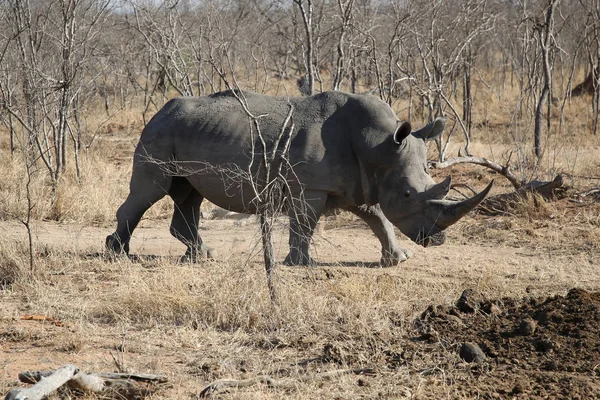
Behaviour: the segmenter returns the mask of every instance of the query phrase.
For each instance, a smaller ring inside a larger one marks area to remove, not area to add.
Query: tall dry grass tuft
[[[252,317],[269,304],[268,298],[263,298],[265,286],[262,281],[252,274],[239,272],[232,280],[231,273],[217,263],[210,263],[205,265],[175,264],[163,261],[155,261],[150,267],[126,262],[117,264],[121,271],[118,286],[109,294],[111,301],[103,302],[93,309],[93,316],[108,321],[126,321],[130,323],[153,326],[158,325],[194,326],[199,327],[214,326],[217,330],[234,331],[238,329],[252,329],[255,322]],[[237,288],[244,288],[244,293],[240,294]]]
[[[547,220],[552,216],[554,207],[541,196],[534,193],[529,193],[514,205],[511,210],[508,211],[528,222],[539,220]]]
[[[26,187],[25,189],[26,173],[24,161],[22,154],[17,152],[12,157],[8,151],[0,150],[0,167],[3,172],[0,176],[0,219],[24,219],[27,212]],[[43,219],[46,214],[48,204],[44,199],[51,197],[51,188],[45,174],[46,171],[38,170],[42,167],[41,162],[38,169],[32,176],[31,190],[32,196],[35,200],[35,205],[32,211],[32,218],[37,219]]]
[[[22,243],[10,243],[6,240],[0,238],[0,290],[7,289],[13,285],[26,280],[29,275],[30,277],[29,262],[27,252]]]
[[[115,212],[119,204],[120,199],[124,199],[127,195],[128,175],[127,167],[117,166],[92,156],[82,162],[81,168],[82,172],[82,181],[78,183],[73,170],[69,169],[68,173],[64,175],[63,180],[58,187],[54,199],[48,199],[48,209],[44,218],[62,222],[75,222],[93,225],[104,225],[113,220]]]

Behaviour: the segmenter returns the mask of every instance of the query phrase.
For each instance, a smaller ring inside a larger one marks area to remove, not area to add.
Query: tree
[[[536,25],[537,38],[541,53],[541,59],[543,74],[543,82],[542,87],[537,104],[535,114],[534,137],[534,151],[539,160],[542,156],[543,152],[541,140],[541,135],[543,120],[544,107],[550,92],[552,83],[551,51],[555,45],[554,32],[554,12],[556,7],[560,0],[549,0],[544,15],[544,23]],[[548,109],[547,129],[550,130],[550,113]]]
[[[10,9],[10,15],[7,22],[11,37],[10,45],[21,70],[18,77],[4,75],[0,85],[0,91],[4,108],[16,125],[26,132],[37,150],[35,159],[40,158],[45,165],[54,186],[58,185],[67,165],[67,140],[70,136],[74,145],[74,155],[77,171],[79,164],[78,158],[80,143],[73,131],[73,110],[76,105],[77,95],[88,78],[84,73],[84,65],[90,61],[93,45],[110,10],[111,0],[55,0],[48,2],[31,2],[27,0],[12,0],[7,2]]]

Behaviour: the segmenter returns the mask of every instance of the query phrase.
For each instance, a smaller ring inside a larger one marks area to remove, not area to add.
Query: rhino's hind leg
[[[174,211],[170,227],[171,234],[187,246],[186,252],[181,261],[189,261],[194,262],[201,258],[212,258],[214,255],[214,251],[203,244],[202,240],[198,233],[200,214],[200,207],[204,197],[190,185],[186,178],[176,177],[173,181],[169,194],[174,201]]]
[[[400,247],[396,238],[393,224],[385,217],[378,204],[373,206],[355,207],[345,207],[344,209],[353,213],[365,221],[373,231],[380,242],[382,246],[382,256],[380,263],[382,267],[389,267],[394,266],[408,259],[411,255],[409,251]]]
[[[136,159],[134,164],[130,186],[130,191],[127,198],[117,211],[117,230],[106,238],[106,247],[109,252],[116,254],[129,253],[129,243],[133,232],[146,210],[166,195],[168,189],[171,185],[172,178],[163,173],[158,165],[148,162],[140,162]]]
[[[304,197],[305,201],[297,200],[296,205],[290,212],[290,233],[289,242],[290,250],[284,261],[284,265],[294,265],[315,266],[316,262],[310,255],[309,248],[316,225],[325,208],[327,196],[325,193],[315,192],[305,192]]]

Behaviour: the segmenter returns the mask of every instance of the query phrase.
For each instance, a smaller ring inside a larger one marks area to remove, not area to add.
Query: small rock
[[[553,350],[557,347],[554,342],[549,339],[542,339],[534,342],[534,346],[536,350],[536,351],[540,352],[547,353]]]
[[[474,362],[478,363],[483,361],[486,359],[486,355],[484,353],[478,345],[473,343],[464,343],[461,347],[459,351],[459,355],[461,359],[469,363]]]
[[[489,310],[489,314],[492,315],[497,316],[502,314],[503,312],[501,308],[497,305],[492,303]]]
[[[517,382],[515,386],[513,388],[511,392],[511,394],[515,395],[524,394],[527,390],[528,386],[526,383],[522,382]]]
[[[481,305],[481,307],[482,311],[489,315],[496,316],[498,316],[502,314],[502,309],[494,302],[489,301]]]
[[[521,322],[518,329],[519,334],[524,336],[528,336],[533,335],[536,329],[537,325],[537,323],[532,319],[528,318],[521,321]]]
[[[448,322],[460,327],[464,326],[464,324],[461,318],[457,316],[448,314],[448,315],[445,316],[445,318]]]
[[[472,289],[467,289],[463,291],[460,297],[456,303],[456,307],[463,313],[473,313],[480,308],[481,304],[485,302],[485,298],[480,294],[476,292]]]
[[[554,359],[552,360],[546,364],[545,369],[549,371],[556,371],[560,368],[559,367],[556,361]]]

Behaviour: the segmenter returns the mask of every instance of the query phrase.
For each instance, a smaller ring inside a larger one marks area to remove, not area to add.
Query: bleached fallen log
[[[119,398],[126,399],[142,399],[154,393],[154,389],[135,383],[139,382],[161,384],[167,382],[167,378],[160,375],[120,373],[96,373],[86,374],[73,365],[66,365],[55,371],[44,371],[24,372],[19,374],[19,381],[34,384],[31,388],[12,389],[5,398],[5,400],[36,400],[44,398],[55,390],[65,385],[71,389],[77,389],[85,392],[100,393],[104,395],[112,393]]]
[[[294,386],[298,382],[307,382],[320,379],[327,379],[347,374],[374,374],[373,369],[343,369],[314,374],[306,374],[293,378],[287,378],[277,379],[267,376],[260,376],[252,378],[236,380],[234,379],[223,379],[212,382],[201,391],[198,398],[205,398],[219,391],[229,388],[243,388],[259,384],[264,384],[272,388],[278,388]]]
[[[38,382],[34,386],[27,388],[12,389],[5,398],[5,400],[40,400],[47,396],[62,386],[67,382],[72,379],[79,370],[76,366],[69,364],[63,366],[48,376],[41,376]]]

